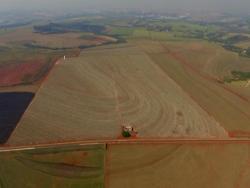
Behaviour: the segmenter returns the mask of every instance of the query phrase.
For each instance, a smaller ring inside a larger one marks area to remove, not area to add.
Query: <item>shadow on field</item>
[[[12,92],[10,93],[0,93],[0,144],[4,144],[8,139],[15,128],[21,117],[25,111],[32,99],[33,99],[34,95],[33,93],[23,92]]]

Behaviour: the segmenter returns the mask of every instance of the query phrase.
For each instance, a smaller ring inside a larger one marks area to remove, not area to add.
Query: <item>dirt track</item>
[[[193,145],[200,144],[250,144],[250,140],[248,139],[195,139],[181,139],[161,138],[163,139],[156,138],[152,138],[150,139],[104,139],[88,140],[78,141],[62,142],[47,144],[38,144],[24,145],[14,146],[4,145],[0,146],[0,152],[21,151],[37,149],[42,148],[57,147],[61,146],[74,145],[94,145],[101,144],[114,145],[135,144],[195,144]]]

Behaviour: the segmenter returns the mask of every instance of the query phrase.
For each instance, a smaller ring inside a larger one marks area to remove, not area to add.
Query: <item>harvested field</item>
[[[154,53],[167,52],[171,51],[171,54],[174,54],[179,60],[183,60],[187,62],[193,67],[199,71],[207,75],[219,80],[223,80],[224,77],[230,75],[231,71],[237,70],[240,71],[250,71],[250,63],[249,58],[240,57],[237,53],[234,53],[226,50],[222,47],[216,44],[203,41],[174,41],[176,42],[170,41],[167,42],[147,41],[142,42],[141,40],[136,43],[149,53]],[[153,50],[149,46],[151,45],[158,48],[160,44],[163,45],[161,51],[157,50],[151,51]]]
[[[106,158],[106,186],[110,188],[136,188],[140,187],[147,188],[157,187],[192,188],[198,188],[202,187],[207,188],[248,188],[250,184],[250,177],[249,154],[250,144],[210,144],[202,142],[204,143],[190,144],[147,144],[141,145],[137,144],[131,145],[109,145]]]
[[[246,81],[235,81],[237,82],[233,82],[227,85],[232,88],[237,92],[240,93],[250,99],[250,86],[248,82]]]
[[[139,47],[128,45],[120,45],[116,46],[102,47],[84,51],[79,58],[75,58],[59,63],[51,73],[47,81],[39,91],[32,104],[23,117],[21,122],[8,142],[9,145],[29,144],[88,139],[116,138],[120,136],[121,126],[125,123],[133,125],[139,132],[139,137],[146,138],[224,138],[228,136],[224,129],[208,112],[204,110],[187,94],[144,52]]]
[[[92,146],[69,146],[50,148],[29,150],[25,151],[7,152],[1,153],[0,158],[1,163],[0,166],[0,183],[1,187],[9,188],[20,187],[25,187],[47,188],[54,187],[67,188],[71,187],[78,188],[82,187],[91,188],[104,188],[104,165],[105,153],[103,145],[94,145]]]
[[[15,128],[22,115],[26,109],[32,99],[34,95],[33,93],[0,93],[0,144],[1,144],[5,143]]]
[[[249,125],[250,121],[250,104],[249,95],[245,95],[243,92],[224,84],[218,82],[218,80],[211,74],[205,72],[195,62],[203,63],[201,62],[208,62],[205,55],[203,60],[194,60],[196,57],[194,52],[193,55],[192,60],[186,57],[181,50],[177,51],[178,48],[174,48],[172,43],[161,43],[153,42],[154,46],[161,46],[161,49],[157,50],[149,50],[148,46],[152,46],[152,42],[148,43],[140,43],[140,44],[153,61],[181,87],[186,92],[207,112],[219,122],[229,133],[235,137],[242,137],[242,134],[235,134],[234,132],[245,132],[244,137],[249,133],[250,129]],[[222,74],[223,67],[230,71],[229,67],[234,68],[236,64],[228,66],[224,65],[228,62],[225,60],[223,61],[214,61],[217,63],[210,64],[210,67],[217,67],[217,70]],[[239,62],[239,68],[242,63],[246,69],[250,67],[250,64],[246,64],[246,58]],[[197,53],[197,59],[199,58],[201,52]],[[231,55],[235,55],[233,52]]]

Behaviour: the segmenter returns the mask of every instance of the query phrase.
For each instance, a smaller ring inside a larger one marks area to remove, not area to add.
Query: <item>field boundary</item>
[[[61,147],[69,145],[101,145],[99,144],[114,145],[135,144],[250,144],[250,139],[235,139],[231,138],[225,139],[168,139],[170,138],[155,139],[151,138],[153,139],[114,139],[92,140],[85,140],[79,141],[65,142],[61,142],[49,144],[36,144],[32,145],[14,146],[5,146],[7,145],[0,146],[0,152],[21,151],[36,149],[48,148],[53,147]]]

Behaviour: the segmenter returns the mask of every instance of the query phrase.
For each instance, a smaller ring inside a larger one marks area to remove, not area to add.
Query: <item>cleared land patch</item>
[[[84,187],[89,188],[104,188],[104,171],[105,149],[104,145],[93,145],[91,146],[69,146],[29,150],[25,151],[5,152],[1,153],[0,158],[1,162],[0,167],[0,171],[1,175],[0,180],[0,186],[5,188],[24,187],[33,187],[40,188],[51,187],[70,188],[68,187],[80,188]]]
[[[26,62],[28,63],[12,64],[5,66],[0,67],[0,76],[1,74],[0,81],[0,87],[14,86],[17,85],[31,83],[40,79],[40,76],[38,76],[40,71],[47,66],[48,66],[48,64],[44,62]],[[45,73],[41,73],[41,77],[43,77],[44,74],[46,74],[47,70],[43,72]]]
[[[205,111],[189,96],[163,71],[149,58],[149,56],[137,47],[129,45],[102,47],[84,51],[79,58],[72,58],[57,65],[50,75],[47,81],[39,91],[32,104],[23,117],[20,123],[8,143],[16,145],[21,144],[42,143],[75,140],[90,139],[116,138],[120,136],[121,132],[121,126],[125,123],[135,126],[139,133],[139,137],[146,137],[155,138],[159,137],[182,138],[188,137],[195,138],[223,138],[227,136],[226,131]]]
[[[213,144],[201,143],[199,144],[151,144],[117,145],[109,145],[106,158],[107,172],[106,185],[110,188],[136,188],[140,187],[147,188],[157,187],[192,188],[198,188],[202,187],[207,188],[220,188],[224,187],[231,188],[248,188],[250,183],[249,148],[249,144]]]

